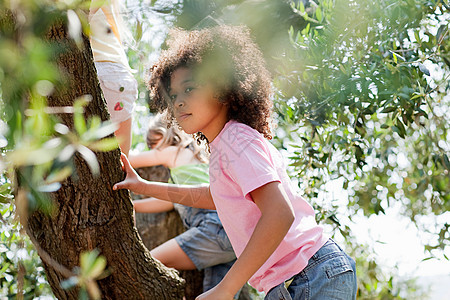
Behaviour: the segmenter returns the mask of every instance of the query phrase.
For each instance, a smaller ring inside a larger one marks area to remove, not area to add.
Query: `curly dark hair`
[[[162,52],[159,60],[151,69],[151,76],[148,82],[148,87],[150,91],[150,106],[162,112],[167,110],[173,121],[173,110],[168,94],[172,73],[179,68],[187,67],[191,69],[199,82],[211,84],[216,91],[215,97],[228,106],[228,116],[230,120],[234,120],[248,125],[264,135],[268,140],[272,138],[270,128],[272,108],[271,93],[271,78],[266,66],[261,52],[257,46],[252,40],[248,29],[242,26],[229,26],[221,25],[214,27],[200,30],[188,31],[177,29],[172,30],[168,42],[168,49]],[[196,138],[204,139],[203,135],[199,133]]]

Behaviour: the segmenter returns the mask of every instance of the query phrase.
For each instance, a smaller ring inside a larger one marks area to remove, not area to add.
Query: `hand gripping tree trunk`
[[[42,256],[44,252],[60,265],[70,270],[79,265],[80,252],[96,249],[107,259],[107,268],[112,274],[97,282],[103,299],[183,299],[183,280],[179,278],[176,272],[153,260],[142,242],[134,225],[132,204],[128,190],[112,191],[112,185],[124,178],[120,162],[120,150],[96,153],[100,168],[100,176],[93,176],[86,162],[76,154],[74,160],[76,174],[63,182],[59,190],[50,195],[56,207],[56,213],[50,216],[38,211],[31,214],[28,219],[28,233],[41,253],[49,282],[56,297],[60,299],[78,299],[78,289],[66,290],[61,288],[60,282],[66,278],[50,260]],[[92,98],[85,111],[85,116],[98,115],[105,121],[108,116],[94,66],[90,45],[87,38],[83,37],[84,47],[80,51],[68,37],[64,25],[54,25],[47,36],[50,41],[55,41],[67,50],[55,58],[60,69],[70,78],[64,90],[57,90],[48,100],[48,106],[71,106],[77,97],[90,94]],[[59,117],[69,128],[73,128],[72,114],[63,114]]]

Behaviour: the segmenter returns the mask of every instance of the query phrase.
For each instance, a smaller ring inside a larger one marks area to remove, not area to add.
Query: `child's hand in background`
[[[142,180],[140,177],[132,167],[126,155],[122,153],[121,155],[122,167],[123,169],[126,173],[126,178],[122,181],[117,183],[113,186],[113,190],[124,189],[128,189],[134,192],[138,192],[139,188],[142,184]]]

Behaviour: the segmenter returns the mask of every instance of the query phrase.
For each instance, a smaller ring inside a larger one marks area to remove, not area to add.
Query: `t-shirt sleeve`
[[[234,151],[228,152],[229,162],[227,172],[230,177],[236,184],[240,186],[244,196],[248,198],[249,193],[262,186],[268,183],[276,181],[281,182],[270,154],[269,147],[262,138],[259,138],[243,141],[234,145]]]

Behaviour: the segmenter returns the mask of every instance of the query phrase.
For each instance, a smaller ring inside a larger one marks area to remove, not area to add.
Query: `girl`
[[[338,245],[324,235],[322,227],[316,224],[313,208],[295,191],[286,172],[280,154],[267,140],[271,138],[269,126],[271,109],[270,92],[270,76],[264,65],[261,53],[251,39],[248,31],[241,27],[220,26],[193,32],[175,31],[169,43],[169,49],[163,52],[159,61],[153,68],[149,86],[155,106],[171,115],[186,133],[195,134],[199,140],[206,140],[211,152],[209,170],[211,184],[194,186],[174,186],[142,180],[132,169],[125,155],[121,156],[127,176],[125,180],[114,185],[115,190],[125,188],[161,199],[197,207],[216,209],[238,258],[223,280],[214,288],[201,295],[197,299],[231,299],[235,292],[247,281],[258,290],[266,292],[266,299],[356,299],[356,278],[354,261],[340,249]]]
[[[180,270],[204,269],[203,291],[207,291],[219,283],[231,266],[236,257],[221,224],[216,211],[189,207],[180,204],[159,200],[154,198],[133,201],[136,212],[147,213],[165,212],[175,209],[179,214],[187,231],[151,250],[152,256],[167,266]],[[135,154],[130,154],[129,159],[131,165],[135,168],[159,165],[163,165],[169,168],[172,182],[180,184],[196,184],[209,182],[207,161],[200,149],[188,135],[174,127],[169,128],[162,115],[158,115],[150,121],[147,134],[147,144],[151,150]]]
[[[120,9],[120,4],[118,0],[96,1],[92,0],[89,15],[89,20],[91,32],[90,37],[94,61],[100,85],[104,95],[110,116],[112,122],[118,124],[118,129],[114,132],[118,138],[120,146],[122,152],[128,155],[131,145],[131,136],[132,114],[138,93],[138,89],[137,82],[133,76],[128,61],[122,42],[126,32],[123,22]]]

